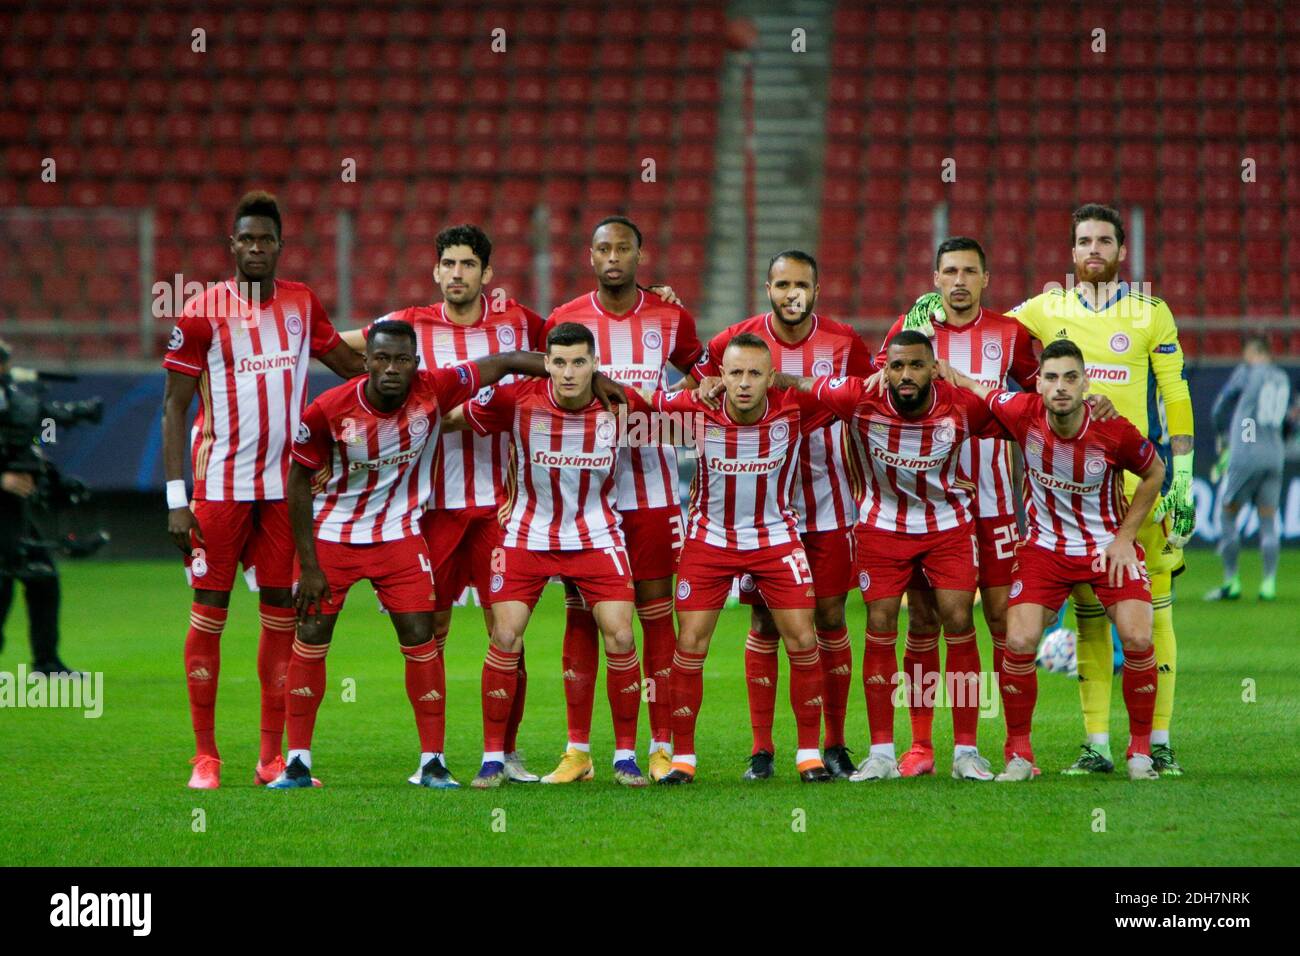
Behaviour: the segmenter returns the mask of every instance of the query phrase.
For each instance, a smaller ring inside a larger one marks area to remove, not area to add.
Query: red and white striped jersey
[[[317,297],[306,284],[275,279],[274,293],[254,310],[232,279],[188,300],[170,336],[162,367],[198,379],[199,408],[192,431],[193,499],[259,501],[284,499],[288,467],[288,446],[305,406],[309,358],[324,355],[342,342]]]
[[[1033,341],[1025,327],[1013,318],[982,308],[973,321],[960,327],[941,321],[932,321],[934,334],[931,338],[937,359],[946,360],[958,371],[978,381],[987,388],[1005,389],[1009,378],[1028,391],[1035,391],[1038,365],[1033,349]],[[1001,517],[1015,514],[1009,444],[999,437],[968,441],[962,448],[960,466],[964,475],[978,486],[973,512],[980,517]],[[887,342],[903,328],[904,317],[900,316],[885,336],[876,358],[877,367],[884,367]]]
[[[389,313],[377,320],[403,320],[416,329],[418,351],[422,369],[444,368],[497,353],[515,350],[533,351],[542,349],[542,317],[509,299],[498,309],[489,306],[487,295],[483,295],[481,319],[473,325],[462,325],[446,317],[442,303],[408,308]],[[441,434],[439,455],[435,459],[431,498],[428,503],[430,510],[496,506],[503,491],[503,481],[509,458],[509,435],[480,436],[469,430]],[[506,376],[501,382],[508,383],[514,376]]]
[[[656,411],[693,416],[691,421],[704,427],[693,434],[698,454],[696,474],[691,489],[687,536],[718,547],[744,551],[798,540],[798,516],[792,500],[802,433],[823,426],[827,413],[799,391],[771,388],[767,394],[767,407],[761,419],[751,424],[740,424],[728,413],[724,397],[719,410],[709,409],[691,391],[657,392],[653,399]]]
[[[799,342],[791,344],[778,337],[771,312],[751,317],[713,336],[693,372],[696,379],[721,375],[721,360],[727,344],[735,335],[748,332],[759,336],[770,346],[775,371],[795,376],[869,376],[873,368],[868,346],[849,325],[812,314],[811,328]],[[800,472],[792,502],[799,514],[799,531],[822,532],[852,526],[857,518],[856,496],[861,485],[861,463],[849,431],[838,418],[829,417],[822,428],[808,432],[801,443]]]
[[[1062,438],[1051,429],[1042,397],[1036,392],[1014,393],[993,390],[986,399],[990,411],[1021,446],[1025,460],[1026,542],[1063,555],[1082,556],[1100,553],[1112,542],[1128,507],[1123,494],[1123,471],[1144,472],[1158,455],[1154,445],[1130,422],[1120,416],[1104,422],[1093,420],[1090,409],[1085,403],[1082,427],[1074,438]]]
[[[897,409],[888,390],[882,395],[868,394],[863,378],[836,379],[820,378],[813,383],[813,394],[836,416],[853,425],[865,450],[865,493],[859,509],[859,523],[872,528],[908,534],[921,534],[959,527],[971,522],[971,492],[961,484],[959,461],[961,446],[968,438],[998,435],[1004,433],[983,403],[971,393],[938,379],[931,382],[932,398],[928,410],[918,417],[904,417]]]
[[[292,448],[293,459],[313,471],[313,509],[315,534],[318,539],[355,545],[397,540],[420,533],[419,522],[429,496],[432,461],[437,449],[443,412],[468,400],[480,386],[478,367],[471,362],[448,368],[417,372],[405,403],[387,414],[373,407],[364,395],[368,376],[360,376],[323,393],[306,409]]]
[[[658,389],[667,385],[666,368],[668,364],[688,373],[702,353],[693,317],[684,309],[641,291],[633,308],[620,316],[603,309],[595,292],[577,298],[555,309],[545,324],[544,334],[561,322],[577,322],[589,328],[595,337],[600,371],[613,380],[628,387]],[[629,448],[619,456],[617,479],[617,507],[621,510],[678,506],[677,450],[671,445]]]
[[[507,497],[502,507],[505,546],[537,551],[600,549],[625,546],[619,513],[616,509],[615,463],[627,450],[618,448],[618,418],[594,399],[581,410],[564,409],[555,400],[550,378],[521,380],[492,390],[466,406],[466,419],[478,434],[506,433],[512,435],[514,456],[507,482]],[[650,411],[640,394],[628,390],[629,410]]]

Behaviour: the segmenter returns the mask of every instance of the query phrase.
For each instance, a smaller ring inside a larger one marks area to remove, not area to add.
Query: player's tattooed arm
[[[351,379],[366,372],[363,356],[355,350],[345,340],[320,357],[320,361],[329,369],[345,379]]]
[[[1153,455],[1151,464],[1139,476],[1141,480],[1133,495],[1127,512],[1114,540],[1101,555],[1102,571],[1107,573],[1112,587],[1118,587],[1126,574],[1137,574],[1138,560],[1134,543],[1139,530],[1156,502],[1165,476],[1165,466],[1159,455]]]
[[[295,603],[299,620],[304,621],[309,617],[313,606],[319,611],[321,603],[330,599],[328,584],[318,562],[313,531],[313,497],[310,485],[311,475],[307,468],[294,459],[290,464],[287,486],[287,503],[292,531],[301,569]]]
[[[162,429],[164,476],[167,482],[184,481],[184,463],[187,446],[186,421],[189,407],[197,389],[199,379],[168,369],[165,387]],[[191,530],[201,547],[204,543],[201,530],[192,510],[186,507],[169,508],[167,525],[169,534],[176,545],[186,555],[191,554]]]

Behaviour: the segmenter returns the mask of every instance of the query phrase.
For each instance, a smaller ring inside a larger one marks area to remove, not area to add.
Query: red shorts
[[[316,540],[317,558],[330,590],[330,599],[322,603],[321,614],[337,614],[343,606],[348,591],[358,580],[369,579],[384,610],[397,613],[432,612],[435,608],[435,600],[433,572],[424,539],[416,535],[395,541],[366,544],[350,544]],[[295,579],[299,570],[295,561]]]
[[[1151,601],[1150,584],[1143,550],[1140,545],[1135,545],[1138,561],[1136,574],[1126,575],[1120,587],[1111,587],[1108,582],[1108,574],[1099,570],[1099,557],[1090,555],[1078,556],[1061,555],[1036,545],[1022,543],[1018,548],[1009,598],[1009,605],[1034,604],[1054,610],[1060,607],[1076,585],[1087,584],[1093,588],[1099,602],[1107,608],[1123,600]]]
[[[1012,569],[1015,562],[1015,548],[1020,539],[1018,526],[1014,515],[975,519],[975,529],[979,550],[978,583],[981,589],[1010,586],[1012,580]]]
[[[436,610],[449,610],[463,591],[472,585],[477,591],[480,604],[485,607],[490,604],[491,566],[493,550],[500,546],[502,533],[495,506],[427,511],[421,518],[421,532],[434,565],[434,575],[437,595]]]
[[[631,576],[634,581],[648,581],[673,577],[684,540],[684,526],[680,508],[671,506],[662,508],[630,510],[621,512],[621,526],[631,560]]]
[[[905,534],[858,525],[856,529],[856,551],[859,588],[868,602],[900,596],[910,587],[925,587],[936,589],[974,591],[977,586],[979,553],[974,527],[969,524],[940,532],[919,534]]]
[[[854,587],[854,561],[855,539],[852,527],[822,532],[804,532],[800,536],[812,575],[815,598],[837,597],[845,594]],[[763,602],[753,582],[752,576],[742,576],[740,584],[740,600],[742,604],[763,606]]]
[[[691,539],[684,545],[678,570],[678,583],[676,591],[676,608],[677,612],[721,609],[725,605],[734,577],[741,576],[743,586],[755,591],[763,604],[772,609],[813,609],[816,603],[812,574],[804,548],[799,541],[748,550],[727,549]]]
[[[203,545],[191,534],[192,553],[185,560],[187,580],[192,588],[228,592],[233,586],[237,564],[242,563],[245,569],[256,568],[255,579],[259,587],[288,588],[292,585],[295,551],[286,501],[212,501],[199,499],[192,502],[191,507],[203,537]]]
[[[503,546],[495,549],[492,555],[490,592],[492,602],[521,601],[531,608],[535,605],[546,584],[554,575],[575,586],[589,608],[600,602],[614,601],[634,603],[635,597],[627,552],[624,548],[533,551],[521,548]]]

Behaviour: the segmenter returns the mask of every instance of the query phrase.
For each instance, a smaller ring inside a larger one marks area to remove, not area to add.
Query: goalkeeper
[[[1077,284],[1074,288],[1047,290],[1009,311],[1043,344],[1065,337],[1081,346],[1092,392],[1109,397],[1119,413],[1129,419],[1147,438],[1160,439],[1160,419],[1156,406],[1148,400],[1151,373],[1164,408],[1172,460],[1170,486],[1138,533],[1151,582],[1154,615],[1153,636],[1159,676],[1151,743],[1154,768],[1165,775],[1182,775],[1169,738],[1177,669],[1176,645],[1172,617],[1172,577],[1183,569],[1182,549],[1194,532],[1195,510],[1192,494],[1193,412],[1174,320],[1167,303],[1116,279],[1126,255],[1123,224],[1116,210],[1096,203],[1077,208],[1072,217],[1072,254]],[[1113,674],[1110,630],[1105,612],[1090,588],[1079,588],[1073,594],[1079,633],[1078,668],[1087,742],[1067,774],[1108,773],[1114,770],[1109,743],[1109,717]],[[921,297],[909,313],[905,327],[928,332],[929,317],[940,304],[936,293]],[[1131,496],[1138,482],[1136,475],[1126,475],[1125,495]]]

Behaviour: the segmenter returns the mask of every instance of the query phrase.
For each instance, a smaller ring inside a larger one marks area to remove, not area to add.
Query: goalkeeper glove
[[[933,317],[942,320],[944,316],[941,295],[935,292],[931,292],[920,296],[904,317],[903,330],[912,330],[920,332],[928,337],[933,337],[934,333],[932,322]]]
[[[1196,515],[1192,489],[1193,453],[1187,453],[1173,456],[1173,479],[1168,493],[1163,497],[1157,510],[1156,520],[1162,520],[1168,515],[1171,519],[1171,525],[1167,537],[1171,547],[1182,549],[1190,541],[1195,527]]]

